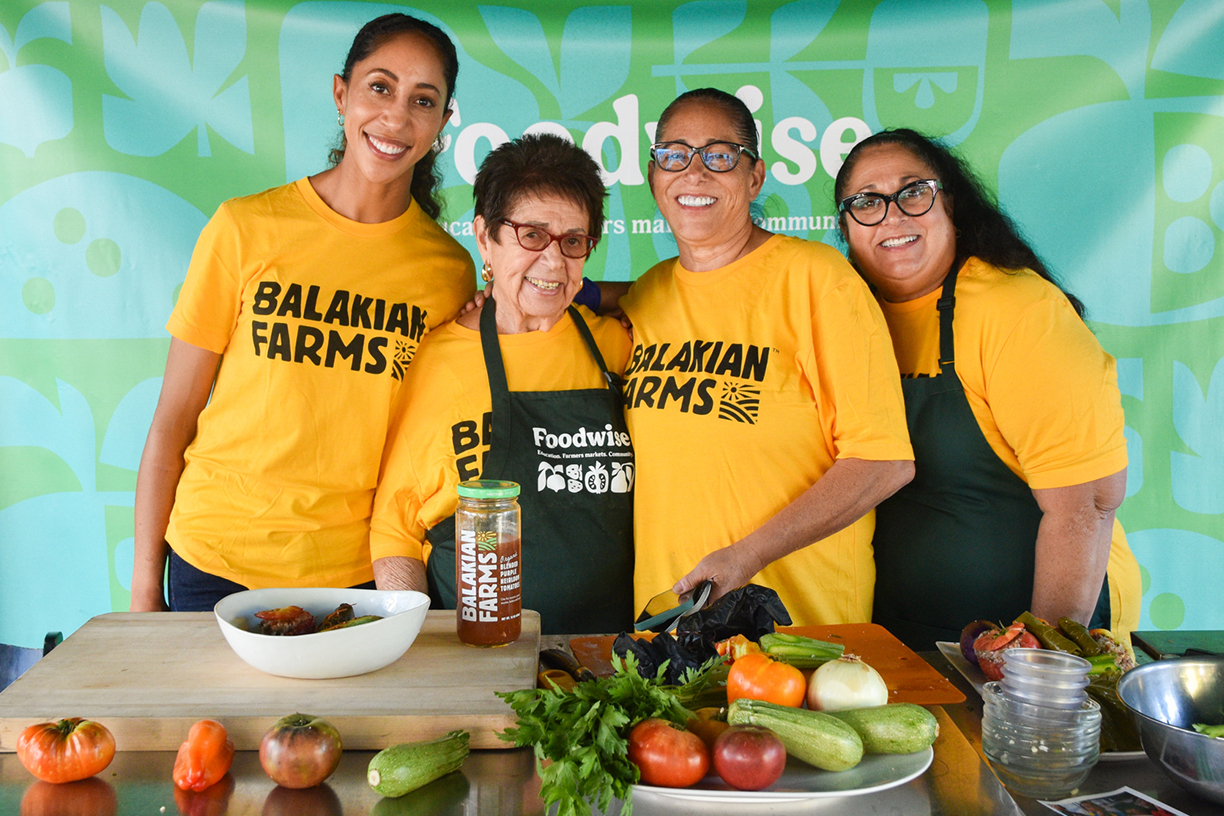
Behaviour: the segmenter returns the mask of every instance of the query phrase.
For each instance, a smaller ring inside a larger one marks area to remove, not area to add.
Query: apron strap
[[[481,478],[491,478],[486,474],[497,474],[505,472],[510,445],[498,443],[499,418],[503,421],[511,415],[508,385],[497,333],[495,313],[495,298],[488,297],[481,312],[479,325],[482,348],[491,396],[491,441]]]
[[[944,280],[941,296],[937,302],[937,307],[940,323],[940,355],[939,364],[941,377],[945,372],[956,378],[955,365],[953,319],[955,300],[954,294],[958,271],[955,264]]]
[[[608,371],[603,357],[584,319],[575,307],[571,305],[567,309],[600,370],[609,388],[620,398],[621,394],[620,378]]]

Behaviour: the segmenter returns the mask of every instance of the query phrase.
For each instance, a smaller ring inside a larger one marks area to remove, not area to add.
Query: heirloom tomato
[[[690,786],[701,780],[709,770],[710,762],[709,750],[699,736],[668,721],[657,718],[650,718],[639,723],[631,731],[628,740],[628,759],[639,768],[642,783],[655,786],[681,788]]]
[[[78,718],[69,718],[54,722],[41,723],[27,727],[18,738],[16,752],[21,763],[40,780],[55,783],[70,782],[91,777],[106,768],[112,760],[115,752],[115,741],[108,729],[98,723]]]
[[[319,784],[332,774],[339,765],[342,751],[342,743],[338,731],[326,721],[312,716],[298,713],[281,718],[263,736],[259,751],[261,765],[269,777],[280,785],[289,788],[308,788]]]
[[[802,707],[807,691],[807,683],[802,672],[797,668],[773,659],[764,653],[749,653],[735,660],[729,671],[727,682],[728,703],[741,698],[755,699],[790,707]]]
[[[712,764],[717,774],[731,786],[741,790],[760,790],[776,782],[782,774],[786,764],[787,752],[780,738],[772,731],[765,727],[752,725],[736,725],[730,727],[716,739],[712,753]]]

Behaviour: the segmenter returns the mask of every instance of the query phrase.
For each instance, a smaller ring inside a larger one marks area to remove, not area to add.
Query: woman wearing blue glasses
[[[873,288],[887,320],[900,369],[917,472],[912,482],[878,507],[874,544],[877,572],[874,619],[913,647],[929,649],[936,640],[957,640],[963,625],[981,619],[1008,622],[1027,609],[1052,623],[1063,615],[1088,625],[1110,627],[1124,644],[1139,620],[1139,573],[1114,512],[1125,494],[1126,443],[1114,359],[1102,349],[1082,319],[1083,305],[1064,292],[961,160],[940,145],[909,129],[871,135],[850,152],[836,179],[834,192],[851,261]]]
[[[714,581],[713,598],[752,581],[775,589],[798,625],[869,621],[874,574],[871,552],[872,507],[908,481],[913,471],[897,371],[883,318],[868,289],[838,252],[827,246],[767,232],[754,224],[749,209],[766,179],[752,115],[738,98],[712,88],[682,94],[660,116],[648,174],[653,195],[677,242],[678,257],[661,262],[638,279],[620,303],[634,325],[634,347],[625,375],[626,412],[638,459],[635,592],[639,606],[664,589],[685,593],[705,578]]]
[[[620,323],[570,306],[582,283],[582,268],[602,232],[606,192],[597,164],[580,148],[553,135],[526,136],[500,146],[486,157],[474,183],[476,238],[491,296],[482,305],[427,336],[405,377],[400,409],[390,433],[371,523],[371,553],[394,581],[379,580],[379,588],[428,590],[436,606],[455,607],[454,515],[458,482],[479,478],[515,481],[521,486],[523,607],[539,611],[544,633],[598,633],[622,631],[632,624],[634,458],[624,421],[618,379],[608,373],[623,371],[629,352],[630,338]]]

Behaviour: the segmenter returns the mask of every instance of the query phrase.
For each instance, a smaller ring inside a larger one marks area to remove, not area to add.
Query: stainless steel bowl
[[[1194,794],[1224,805],[1224,739],[1208,737],[1193,730],[1192,723],[1224,723],[1224,657],[1213,658],[1181,658],[1156,661],[1127,672],[1118,683],[1118,696],[1134,715],[1146,754],[1174,781]]]

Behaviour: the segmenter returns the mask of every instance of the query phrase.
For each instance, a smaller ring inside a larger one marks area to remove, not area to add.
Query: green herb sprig
[[[629,761],[627,736],[633,725],[655,716],[683,725],[690,716],[671,689],[662,684],[666,663],[653,679],[640,676],[635,656],[629,654],[624,661],[613,655],[612,662],[615,672],[612,676],[578,683],[571,692],[537,688],[499,694],[518,715],[518,725],[498,735],[501,739],[534,749],[542,785],[541,793],[546,809],[557,803],[557,816],[590,816],[590,801],[606,812],[613,796],[623,801],[622,816],[632,816],[631,786],[639,781],[639,769]],[[552,760],[546,768],[543,760]]]

